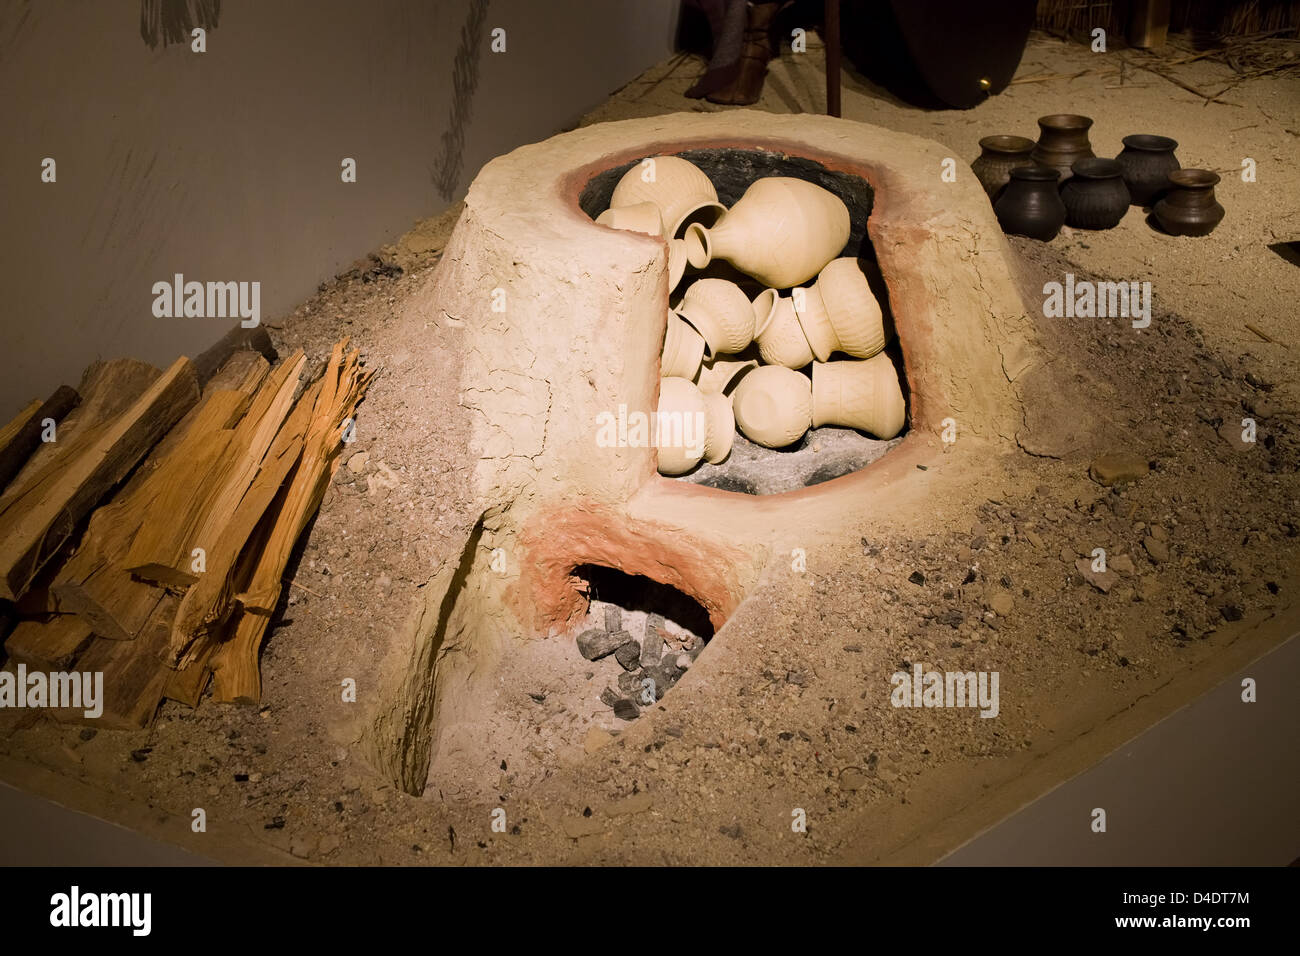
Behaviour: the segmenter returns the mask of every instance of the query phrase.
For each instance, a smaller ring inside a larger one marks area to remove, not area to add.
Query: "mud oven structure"
[[[885,521],[898,503],[941,493],[941,479],[928,470],[946,453],[942,433],[949,418],[962,437],[951,454],[985,455],[1014,444],[1025,425],[1021,391],[1038,362],[1035,333],[1011,270],[1010,254],[982,188],[971,174],[943,181],[950,149],[930,141],[832,117],[737,112],[676,115],[590,126],[521,148],[486,165],[475,180],[423,307],[431,319],[459,324],[465,356],[460,402],[472,415],[473,484],[480,516],[460,553],[449,556],[419,596],[407,630],[396,638],[382,670],[382,700],[357,731],[370,762],[404,791],[420,793],[450,724],[520,642],[558,638],[586,608],[581,568],[606,568],[668,584],[704,607],[720,640],[729,616],[771,568],[788,569],[791,548],[849,537],[867,520]],[[875,258],[901,351],[909,422],[901,442],[862,470],[797,490],[758,497],[658,475],[654,447],[601,447],[596,440],[598,416],[618,408],[655,409],[670,296],[668,246],[663,239],[594,223],[621,174],[647,156],[682,155],[706,170],[728,207],[756,177],[778,174],[817,182],[846,201],[852,219],[847,255]],[[707,653],[686,679],[708,668]]]

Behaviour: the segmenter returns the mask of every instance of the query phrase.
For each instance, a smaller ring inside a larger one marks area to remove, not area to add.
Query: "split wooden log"
[[[13,600],[22,595],[43,564],[61,547],[101,498],[126,476],[162,436],[199,400],[198,384],[188,359],[180,358],[126,410],[102,424],[87,428],[73,437],[74,447],[11,494],[0,499],[0,597]]]
[[[82,709],[55,709],[50,712],[57,720],[116,729],[142,729],[153,723],[171,672],[158,663],[159,648],[166,643],[177,600],[174,595],[164,595],[135,642],[127,642],[96,639],[77,661],[77,670],[83,673],[103,672],[101,714],[94,718],[86,718]]]
[[[278,357],[267,330],[260,325],[248,330],[237,324],[216,343],[194,358],[193,363],[199,382],[206,390],[214,376],[228,365],[232,357],[241,352],[259,355],[269,364],[274,364]]]
[[[75,614],[53,614],[42,620],[21,621],[5,642],[5,649],[10,659],[17,663],[26,664],[29,670],[64,671],[91,643],[94,636],[90,626]]]
[[[6,495],[16,493],[53,464],[69,461],[71,457],[98,428],[118,418],[156,382],[162,373],[158,368],[140,360],[125,358],[91,363],[84,371],[77,390],[80,400],[55,427],[55,441],[40,443],[6,490]]]
[[[180,461],[155,501],[158,519],[142,524],[128,551],[124,565],[134,576],[164,586],[183,589],[193,585],[206,570],[207,557],[252,482],[292,406],[293,396],[305,359],[300,351],[270,373],[237,427],[207,434],[184,461]],[[196,569],[196,548],[203,556]]]
[[[211,658],[219,643],[215,637],[206,634],[196,649],[193,661],[183,668],[171,672],[164,691],[164,697],[175,700],[191,708],[197,707],[212,677]]]
[[[93,513],[77,553],[65,564],[51,588],[60,610],[80,614],[101,637],[114,640],[133,640],[157,606],[164,592],[161,587],[135,579],[125,568],[126,554],[140,526],[149,520],[166,521],[168,516],[156,504],[159,494],[176,481],[176,474],[186,470],[196,447],[202,447],[210,434],[235,426],[270,367],[257,353],[236,353],[212,381],[203,398],[156,447],[119,496]]]
[[[0,490],[5,489],[22,468],[41,443],[41,436],[48,422],[54,422],[57,430],[57,423],[65,417],[79,401],[79,393],[67,386],[61,386],[43,403],[37,398],[0,431]]]
[[[243,574],[239,574],[241,555],[248,555],[258,547],[259,526],[292,475],[301,457],[312,414],[322,386],[318,381],[300,398],[263,462],[261,469],[213,547],[208,551],[206,571],[185,593],[174,623],[169,662],[185,668],[195,657],[195,643],[204,633],[219,629],[229,615],[234,589],[243,585],[252,573],[245,560]]]
[[[351,417],[363,397],[373,373],[360,368],[358,351],[344,355],[346,340],[336,343],[312,406],[301,458],[275,512],[269,516],[265,542],[258,547],[248,579],[237,599],[242,609],[234,636],[220,646],[213,658],[215,699],[227,702],[257,702],[261,692],[257,654],[280,595],[284,573],[298,539],[317,510],[337,466],[346,420]]]

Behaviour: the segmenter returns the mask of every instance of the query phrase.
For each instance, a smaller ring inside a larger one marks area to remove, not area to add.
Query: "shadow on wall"
[[[150,49],[156,49],[161,43],[164,48],[171,44],[190,42],[195,28],[211,31],[217,27],[221,8],[221,0],[141,0],[140,17],[141,36]]]

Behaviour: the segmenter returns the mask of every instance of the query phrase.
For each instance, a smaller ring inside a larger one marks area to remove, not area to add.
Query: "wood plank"
[[[13,600],[22,595],[43,564],[71,535],[97,502],[130,472],[146,453],[198,400],[198,385],[187,359],[181,358],[120,416],[85,433],[76,452],[12,496],[0,500],[0,597]]]
[[[26,664],[29,670],[64,671],[92,642],[94,636],[89,624],[74,614],[54,614],[47,621],[29,620],[20,622],[5,642],[5,651],[14,662]]]
[[[305,359],[300,351],[272,372],[255,396],[248,411],[236,427],[207,437],[177,468],[153,504],[167,519],[143,524],[133,540],[124,565],[136,577],[173,588],[187,588],[200,578],[191,567],[195,548],[210,552],[257,472],[292,406],[292,396]]]
[[[0,430],[0,490],[4,490],[19,473],[42,443],[41,438],[47,421],[61,422],[80,400],[78,393],[68,386],[61,386],[44,402],[36,400]]]

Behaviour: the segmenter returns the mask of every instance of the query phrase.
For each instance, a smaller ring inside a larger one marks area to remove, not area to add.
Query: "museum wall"
[[[528,0],[436,0],[432,2],[321,0],[147,0],[94,3],[43,0],[0,7],[0,117],[6,145],[0,153],[0,200],[5,226],[0,268],[7,303],[0,338],[7,373],[0,380],[0,418],[64,382],[75,385],[86,363],[131,355],[161,365],[203,349],[231,327],[235,319],[214,317],[162,318],[155,316],[153,285],[181,273],[187,281],[260,282],[260,318],[265,322],[290,309],[348,264],[458,199],[481,166],[493,157],[571,126],[588,109],[672,50],[679,0],[614,0],[544,3]],[[190,23],[207,22],[204,53],[191,49]],[[356,182],[342,182],[343,159],[356,162]],[[504,29],[504,52],[493,52],[493,30]]]

